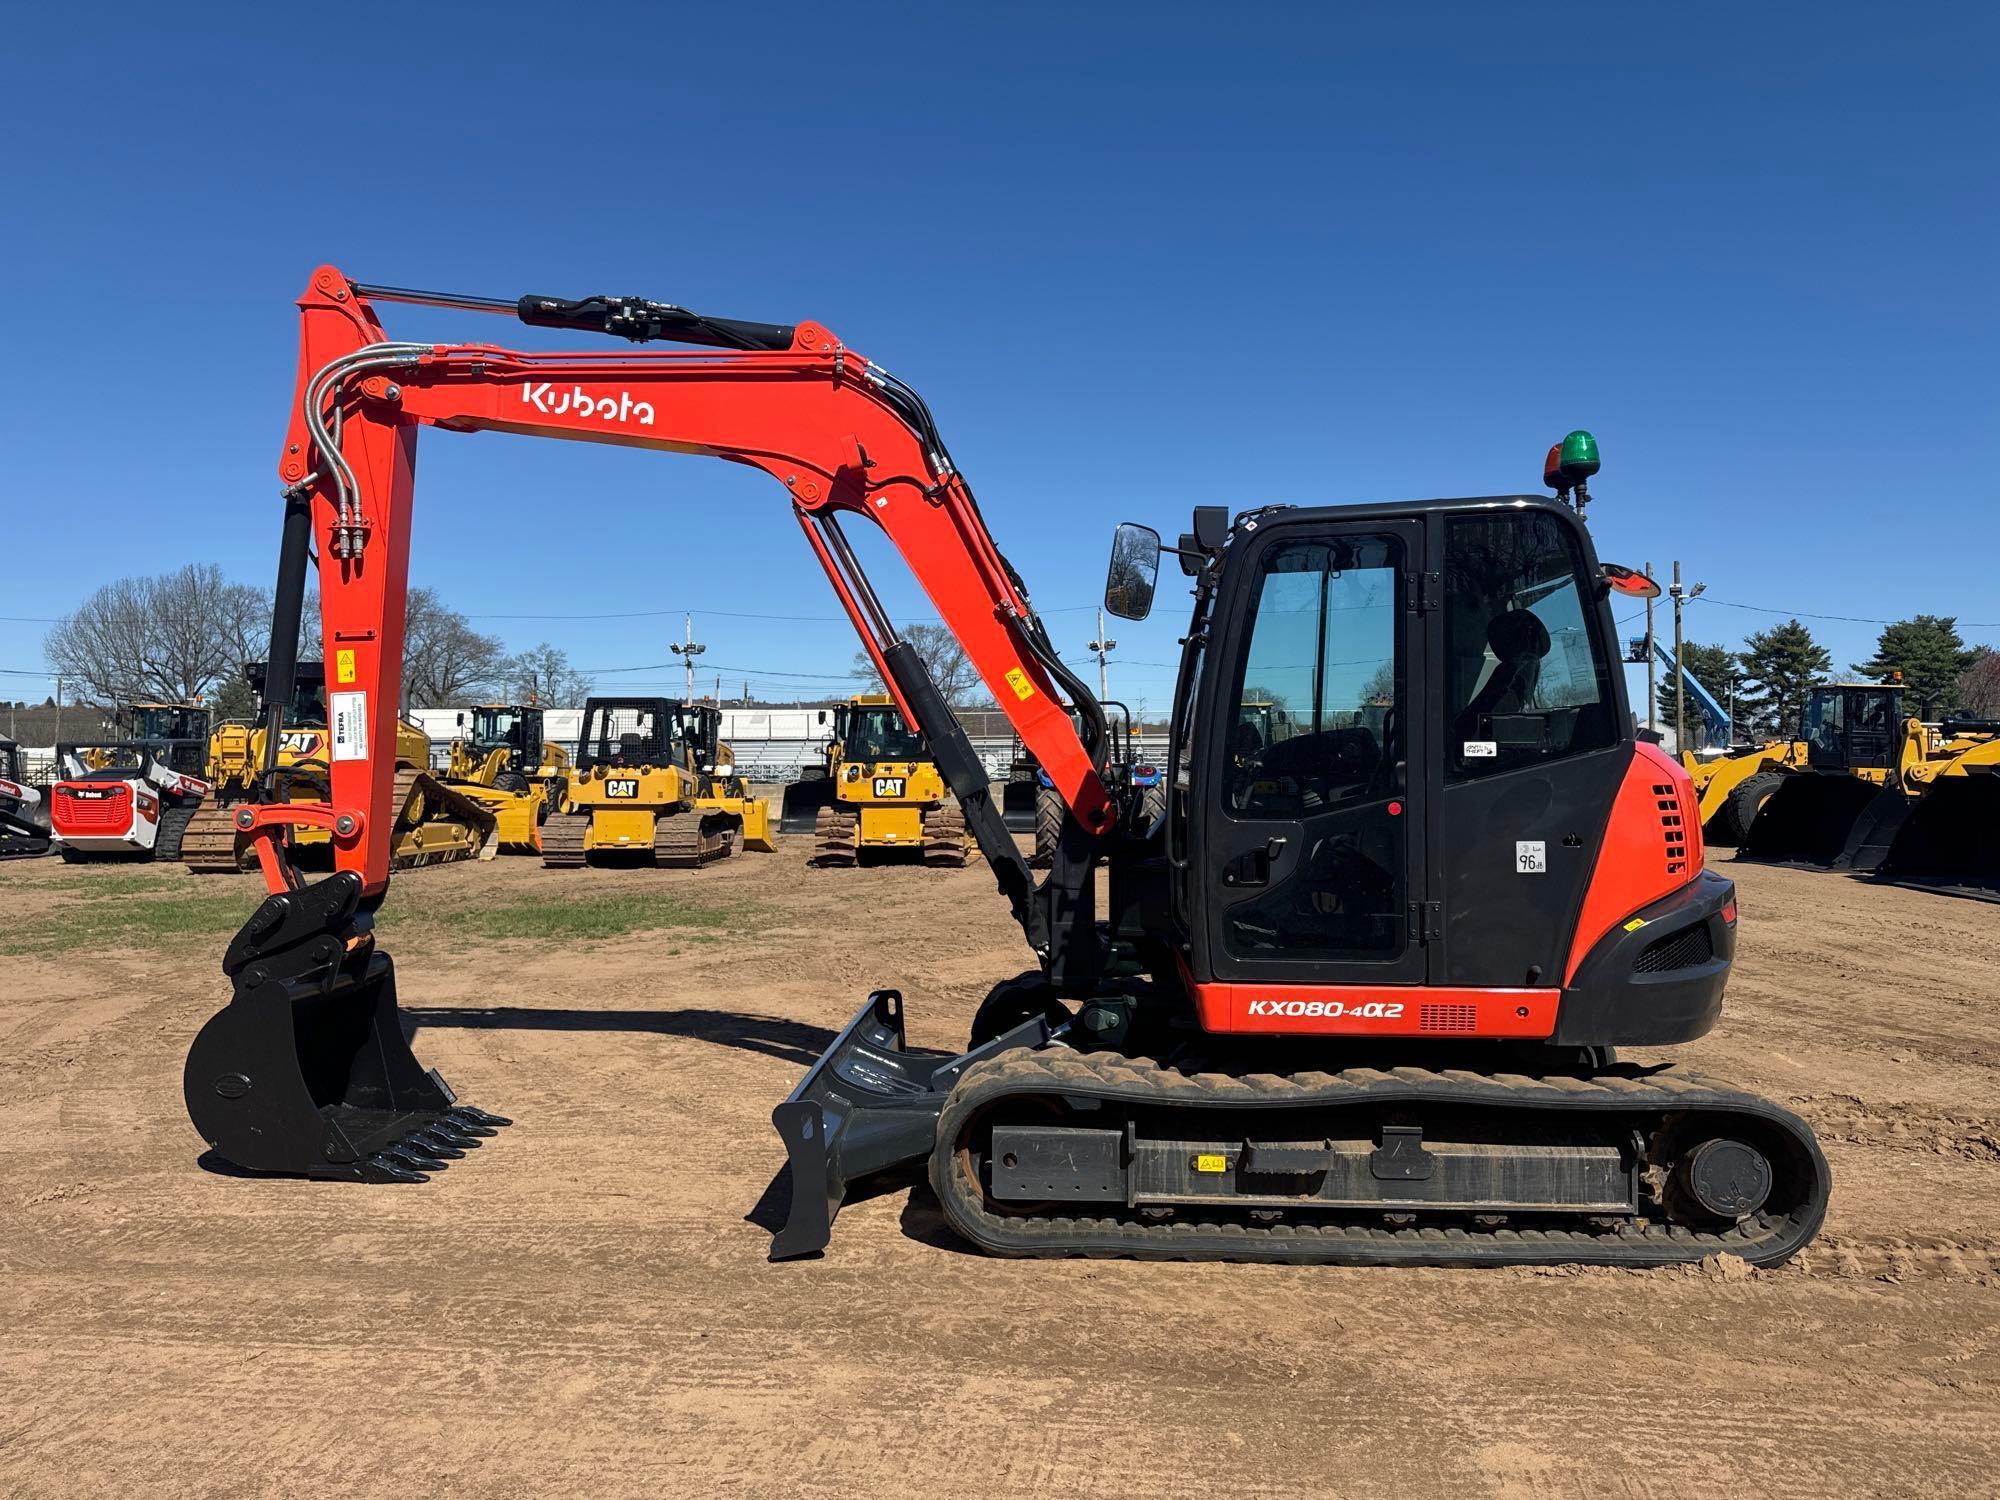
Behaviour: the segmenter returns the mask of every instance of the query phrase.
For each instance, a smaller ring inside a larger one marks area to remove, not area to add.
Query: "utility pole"
[[[1116,648],[1117,642],[1107,637],[1105,631],[1103,610],[1099,608],[1096,613],[1097,627],[1097,638],[1088,643],[1088,649],[1097,656],[1100,684],[1100,700],[1108,698],[1107,656],[1109,651]]]
[[[1646,644],[1645,655],[1647,670],[1647,728],[1650,733],[1657,733],[1656,719],[1657,703],[1654,613],[1654,596],[1649,595],[1646,601]],[[1645,565],[1645,575],[1649,580],[1653,578],[1652,565],[1648,561]]]
[[[684,616],[685,643],[671,643],[671,649],[674,654],[683,657],[686,675],[685,701],[692,703],[695,698],[695,659],[706,650],[705,644],[694,642],[692,634],[692,618],[690,613]]]
[[[62,679],[59,674],[55,679],[55,706],[56,710],[55,719],[54,743],[61,744],[62,694]]]
[[[1699,596],[1705,589],[1705,583],[1699,582],[1684,590],[1681,580],[1681,564],[1677,559],[1673,565],[1673,580],[1669,591],[1674,607],[1674,638],[1676,755],[1686,753],[1685,721],[1684,641],[1682,613],[1685,601]]]

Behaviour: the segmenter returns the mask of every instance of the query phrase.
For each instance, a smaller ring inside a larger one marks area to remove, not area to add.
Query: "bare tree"
[[[462,707],[498,684],[505,676],[506,659],[499,639],[476,632],[462,613],[448,608],[431,588],[412,588],[407,597],[403,669],[403,701],[411,707]]]
[[[1982,645],[1960,675],[1957,684],[1960,707],[1970,716],[1986,720],[2000,719],[2000,652]]]
[[[43,650],[64,678],[101,703],[150,698],[192,702],[203,700],[220,681],[240,670],[242,642],[259,617],[268,620],[269,602],[253,587],[228,582],[214,564],[190,564],[175,572],[146,578],[125,578],[101,587],[47,633]]]
[[[901,633],[924,664],[948,706],[955,708],[966,706],[973,694],[981,690],[979,676],[956,637],[942,624],[926,623],[907,626]],[[866,651],[856,651],[854,659],[854,675],[872,682],[878,690],[887,690]]]
[[[572,668],[565,652],[545,641],[508,659],[505,680],[518,701],[560,706],[579,705],[591,694],[595,682],[590,677]]]

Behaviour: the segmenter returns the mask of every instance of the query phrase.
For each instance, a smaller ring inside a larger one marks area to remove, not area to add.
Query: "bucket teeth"
[[[406,1139],[405,1144],[437,1158],[448,1160],[462,1159],[466,1152],[439,1133],[435,1126],[414,1133]]]
[[[414,1171],[427,1173],[442,1170],[446,1164],[443,1158],[429,1155],[420,1148],[411,1144],[406,1139],[386,1148],[379,1154],[401,1163]]]
[[[509,1118],[490,1113],[468,1105],[461,1104],[452,1110],[447,1118],[471,1124],[497,1128],[511,1125],[513,1121]]]
[[[368,1180],[386,1182],[423,1183],[429,1180],[428,1175],[405,1164],[384,1152],[368,1158],[362,1167]]]
[[[481,1145],[481,1138],[462,1127],[447,1120],[440,1120],[425,1128],[425,1137],[465,1150],[476,1148]]]

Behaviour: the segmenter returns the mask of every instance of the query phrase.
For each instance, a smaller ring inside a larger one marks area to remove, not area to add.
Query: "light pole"
[[[1088,643],[1088,649],[1097,656],[1100,684],[1100,700],[1108,698],[1107,656],[1109,651],[1116,648],[1117,641],[1106,637],[1103,612],[1100,607],[1096,612],[1097,628],[1097,638]]]
[[[1684,602],[1701,595],[1705,589],[1705,583],[1698,582],[1686,590],[1681,584],[1681,563],[1677,559],[1673,566],[1673,581],[1668,591],[1674,607],[1675,718],[1676,740],[1675,754],[1686,754],[1685,729],[1684,642],[1682,615]]]
[[[671,643],[671,651],[684,659],[686,678],[685,701],[692,703],[695,698],[695,659],[707,650],[705,644],[694,642],[692,634],[692,618],[690,613],[684,616],[685,643]]]

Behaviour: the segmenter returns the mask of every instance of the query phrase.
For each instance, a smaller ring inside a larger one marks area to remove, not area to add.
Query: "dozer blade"
[[[832,805],[836,799],[836,784],[831,778],[821,777],[791,783],[786,786],[781,804],[780,833],[810,835],[815,832],[818,814],[821,808]]]
[[[309,886],[268,897],[232,941],[223,962],[235,988],[231,1001],[205,1024],[187,1054],[183,1091],[191,1121],[217,1155],[242,1169],[323,1179],[417,1183],[446,1165],[445,1147],[461,1148],[510,1121],[461,1104],[438,1074],[419,1065],[399,1024],[392,960],[374,945],[371,916],[359,912],[360,877],[345,871]]]
[[[712,809],[734,815],[740,823],[736,838],[737,848],[741,850],[769,853],[777,852],[770,824],[770,807],[767,799],[747,797],[716,796],[696,799],[696,807]]]
[[[935,1144],[937,1123],[950,1090],[966,1067],[1008,1048],[1045,1046],[1051,1035],[1047,1018],[1038,1016],[965,1054],[906,1048],[901,994],[893,989],[875,992],[771,1117],[787,1149],[793,1198],[787,1222],[773,1238],[768,1258],[775,1261],[817,1253],[829,1243],[832,1225],[852,1183],[929,1157]]]
[[[1739,857],[1771,862],[1803,862],[1832,867],[1838,865],[1858,822],[1882,788],[1858,777],[1807,772],[1788,776],[1764,802],[1739,849]]]

